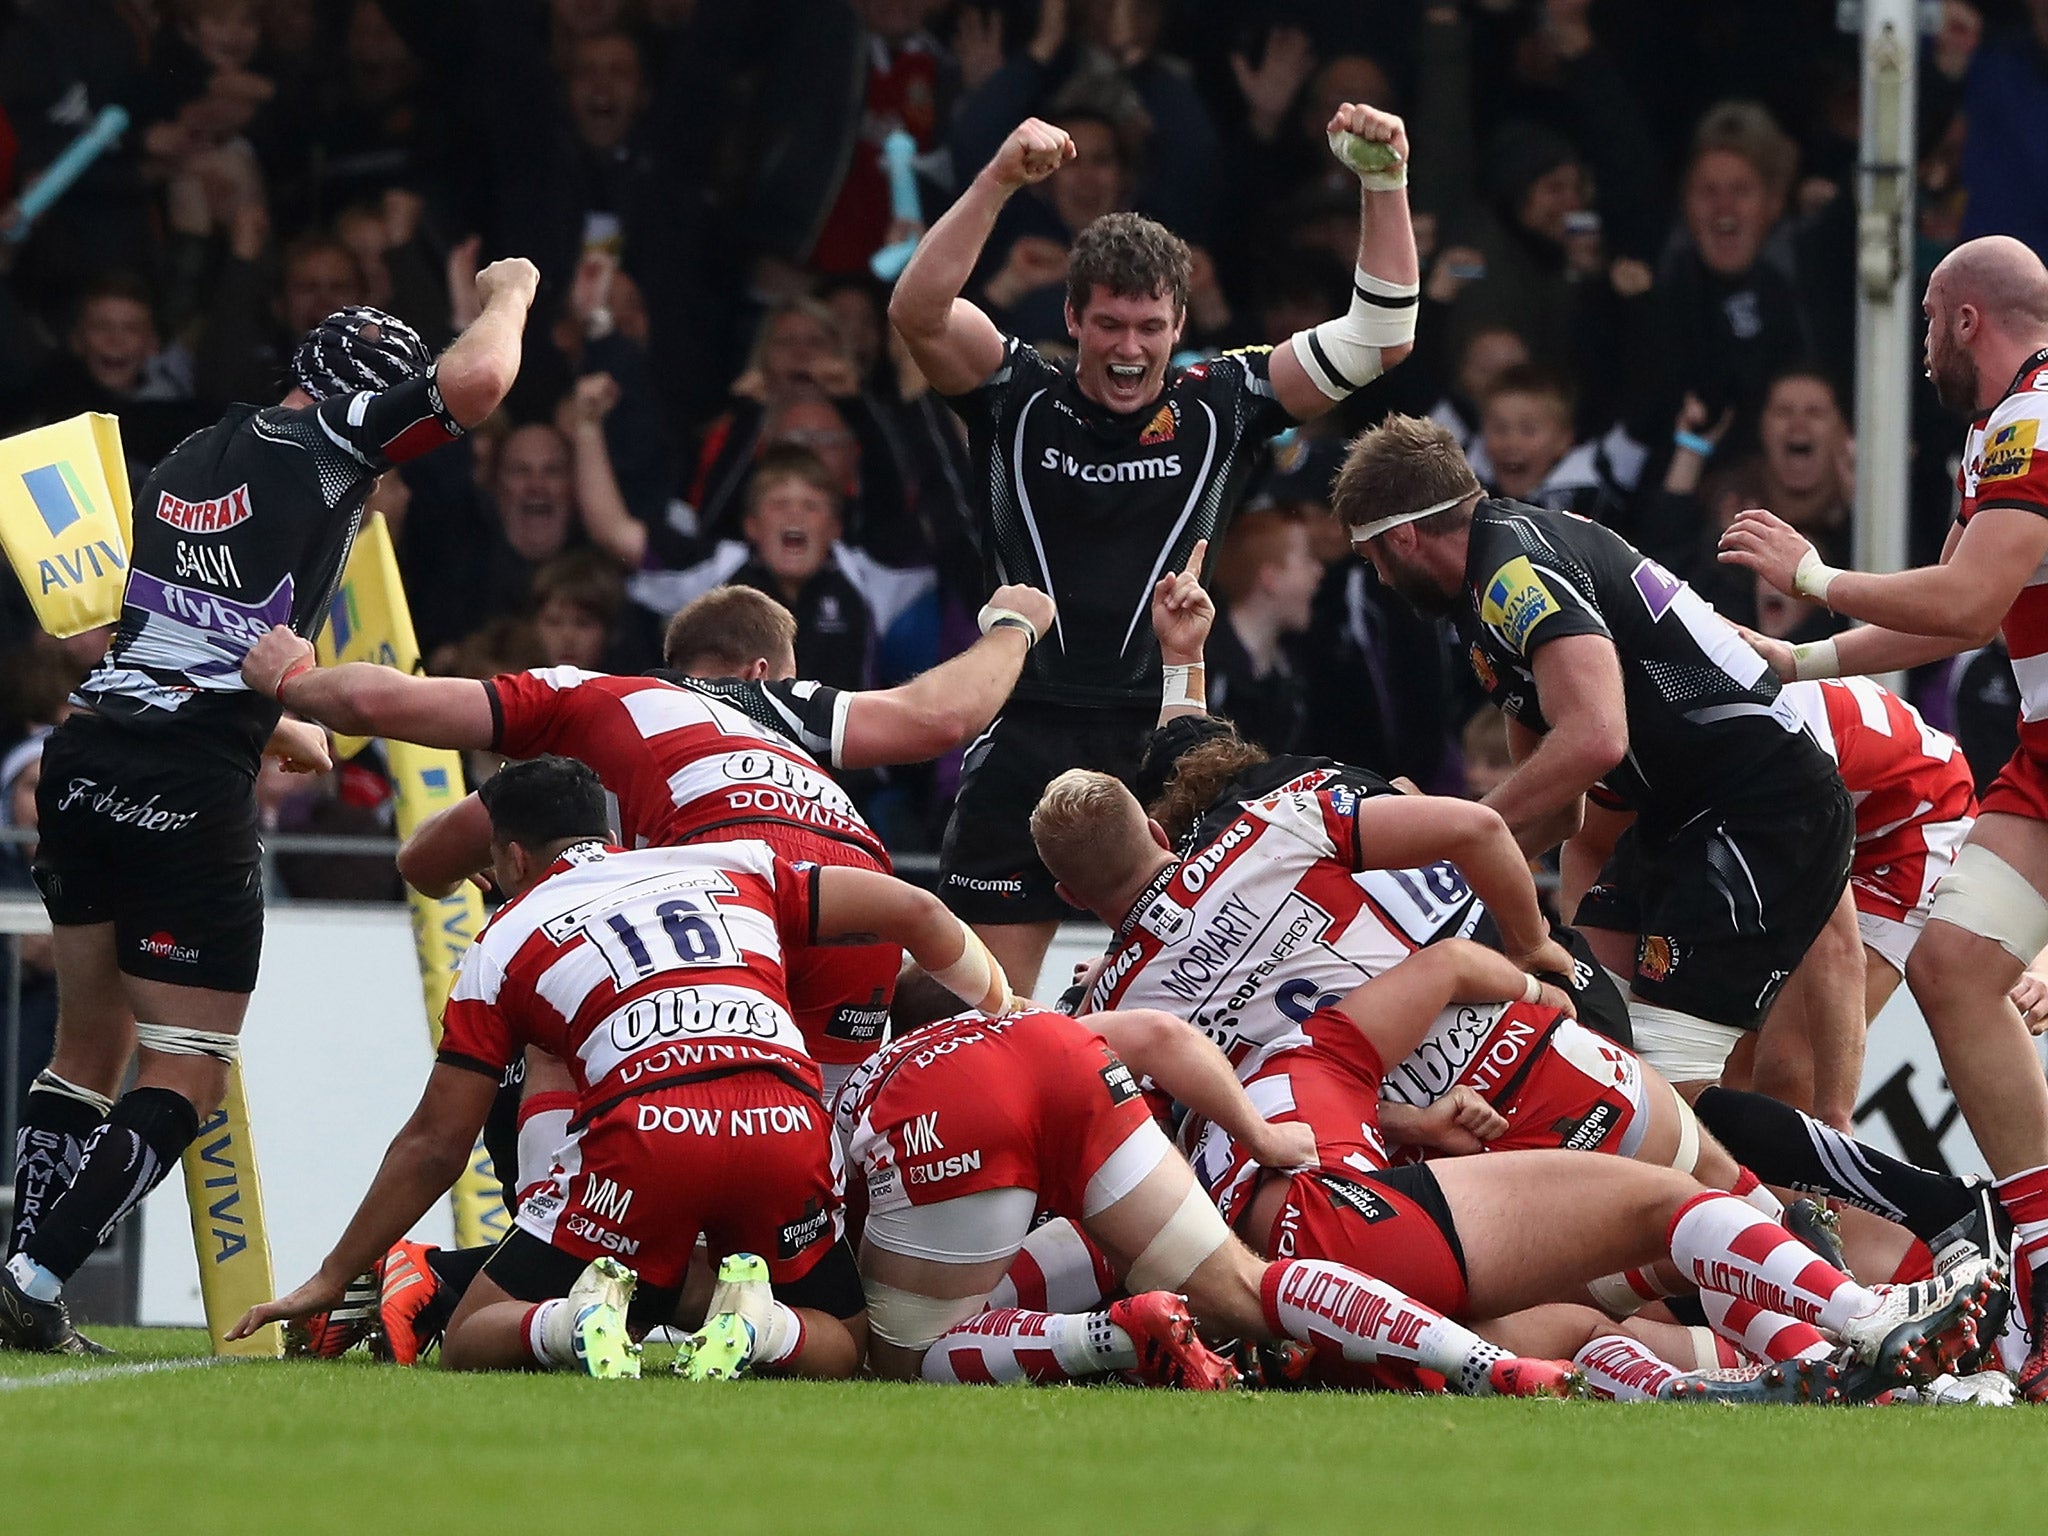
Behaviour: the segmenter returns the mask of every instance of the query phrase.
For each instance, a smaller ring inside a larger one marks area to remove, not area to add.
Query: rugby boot
[[[1723,1369],[1701,1370],[1682,1374],[1665,1383],[1656,1394],[1660,1400],[1691,1402],[1794,1404],[1829,1405],[1845,1401],[1845,1366],[1829,1358],[1796,1360]]]
[[[43,1301],[27,1295],[10,1269],[0,1265],[0,1346],[24,1352],[86,1356],[106,1356],[115,1352],[80,1333],[72,1323],[63,1300]]]
[[[1591,1396],[1584,1374],[1569,1362],[1509,1356],[1493,1361],[1488,1378],[1492,1395],[1505,1397],[1584,1400]]]
[[[1225,1390],[1240,1384],[1239,1370],[1199,1340],[1196,1324],[1184,1298],[1169,1292],[1153,1291],[1115,1301],[1106,1309],[1110,1321],[1123,1329],[1133,1342],[1138,1358],[1129,1375],[1143,1385],[1201,1390]]]
[[[1841,1237],[1839,1220],[1834,1211],[1823,1203],[1808,1197],[1801,1197],[1787,1203],[1779,1225],[1843,1273],[1850,1273]]]
[[[1883,1386],[1916,1384],[1952,1370],[1956,1363],[1978,1346],[1976,1327],[1993,1295],[2002,1287],[2002,1277],[1989,1260],[1969,1259],[1924,1282],[1874,1287],[1881,1304],[1867,1314],[1846,1321],[1839,1334],[1860,1362],[1872,1368]]]
[[[1988,1258],[2001,1272],[2015,1277],[2011,1240],[2013,1223],[1994,1187],[1988,1180],[1973,1176],[1969,1179],[1971,1204],[1965,1215],[1926,1242],[1937,1274],[1976,1257]],[[2017,1289],[2003,1289],[1988,1304],[1977,1328],[1980,1350],[1958,1364],[1958,1374],[1964,1377],[1981,1368],[1997,1369],[1996,1342],[2005,1331],[2019,1297]],[[2042,1332],[2036,1326],[2030,1337],[2039,1338]],[[2048,1369],[2034,1373],[2048,1376]],[[2029,1367],[2036,1363],[2030,1354]]]
[[[680,1342],[673,1367],[675,1374],[692,1381],[732,1380],[743,1374],[752,1362],[757,1344],[768,1328],[774,1298],[765,1261],[757,1255],[737,1252],[722,1259],[703,1327]]]
[[[439,1292],[441,1282],[426,1259],[434,1246],[403,1239],[386,1252],[377,1269],[378,1296],[370,1349],[377,1357],[402,1366],[415,1365],[424,1352],[438,1342],[438,1333],[426,1329],[420,1320]]]
[[[1269,1340],[1237,1340],[1230,1350],[1229,1358],[1239,1372],[1242,1386],[1264,1390],[1302,1390],[1311,1385],[1306,1379],[1315,1359],[1314,1346],[1292,1339]]]
[[[641,1374],[641,1347],[630,1338],[626,1322],[637,1280],[636,1273],[613,1258],[603,1257],[591,1261],[570,1289],[564,1303],[573,1311],[574,1354],[585,1373],[597,1379],[638,1379]]]
[[[374,1269],[352,1280],[337,1307],[285,1325],[283,1337],[287,1357],[335,1359],[372,1336],[377,1326],[379,1287],[378,1271]]]
[[[1902,1389],[1898,1396],[1902,1400],[1908,1391],[1915,1392],[1915,1400],[1923,1404],[1937,1406],[2011,1407],[2019,1400],[2014,1380],[2002,1371],[1988,1370],[1959,1376],[1942,1375],[1916,1389]]]

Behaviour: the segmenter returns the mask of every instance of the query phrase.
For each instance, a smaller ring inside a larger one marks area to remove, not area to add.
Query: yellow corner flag
[[[60,639],[118,620],[126,584],[131,540],[130,494],[117,421],[109,415],[89,413],[0,440],[0,545],[22,583],[42,628]]]
[[[250,1308],[272,1298],[276,1293],[241,1065],[231,1063],[223,1104],[203,1124],[182,1159],[203,1303],[215,1355],[276,1358],[284,1353],[280,1326],[270,1324],[244,1340],[228,1342],[224,1333]]]
[[[421,670],[421,659],[391,540],[381,515],[373,515],[364,521],[316,646],[324,666],[359,661],[391,666],[409,673]],[[480,891],[467,883],[439,900],[408,889],[419,966],[431,1036],[438,1046],[445,1007],[461,958],[485,920]],[[461,760],[455,751],[387,740],[385,753],[396,791],[397,828],[401,837],[409,836],[426,818],[463,800],[465,792]],[[479,1146],[451,1195],[457,1246],[474,1246],[495,1241],[508,1230],[509,1221],[491,1161]],[[337,741],[337,751],[350,756],[366,743],[359,739]]]

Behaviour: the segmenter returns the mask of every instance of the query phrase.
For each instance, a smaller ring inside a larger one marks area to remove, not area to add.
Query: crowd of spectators
[[[1327,482],[1345,437],[1392,408],[1436,416],[1460,435],[1489,489],[1610,522],[1743,622],[1805,637],[1826,615],[1760,596],[1711,559],[1718,527],[1743,505],[1767,504],[1844,560],[1852,501],[1857,49],[1828,0],[1719,0],[1710,6],[1508,0],[22,0],[0,12],[0,207],[107,103],[129,109],[129,133],[18,246],[0,248],[0,432],[98,410],[118,413],[132,478],[232,400],[275,400],[291,339],[343,303],[387,306],[442,344],[475,314],[474,273],[499,254],[534,258],[544,279],[520,381],[500,419],[379,486],[430,667],[473,675],[532,665],[644,669],[669,611],[723,581],[769,590],[797,613],[801,672],[841,686],[887,685],[971,640],[979,579],[960,431],[889,331],[869,257],[896,237],[881,141],[907,130],[929,218],[1028,113],[1066,128],[1078,157],[1007,209],[968,292],[1006,328],[1051,353],[1067,349],[1061,286],[1072,237],[1098,214],[1128,208],[1160,218],[1197,248],[1186,351],[1270,343],[1345,308],[1357,220],[1355,179],[1326,153],[1322,126],[1336,102],[1361,100],[1406,114],[1424,284],[1416,355],[1326,420],[1280,439],[1252,505],[1220,551],[1212,702],[1273,749],[1326,752],[1453,791],[1494,771],[1497,743],[1448,636],[1381,591],[1326,511]],[[1962,236],[2001,230],[2048,245],[2048,0],[1945,0],[1920,58],[1917,275]],[[0,601],[0,751],[52,718],[90,647],[48,641],[11,588]],[[385,792],[371,762],[264,796],[279,827],[375,828]],[[1912,519],[1915,558],[1940,548],[1959,432],[1916,381]],[[944,818],[944,771],[863,785],[899,848],[931,847]],[[381,894],[389,885],[326,863],[278,873],[303,894]],[[1996,669],[1982,668],[1958,696],[1995,712]]]

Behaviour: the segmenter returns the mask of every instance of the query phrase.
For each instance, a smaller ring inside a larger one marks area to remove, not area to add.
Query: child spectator
[[[1468,799],[1482,800],[1512,772],[1513,765],[1509,749],[1505,715],[1495,706],[1487,703],[1475,711],[1465,724],[1461,737],[1465,794]]]
[[[614,562],[597,550],[581,549],[562,554],[541,567],[533,576],[533,622],[547,666],[571,666],[585,671],[626,670],[612,664],[617,647],[619,622],[625,599],[625,582]]]
[[[1313,551],[1304,519],[1273,507],[1248,511],[1234,522],[1217,559],[1214,585],[1221,601],[1206,649],[1207,702],[1210,712],[1230,717],[1242,736],[1277,756],[1299,751],[1306,724],[1306,688],[1287,649],[1291,638],[1307,632],[1324,567]]]
[[[1481,436],[1491,474],[1486,482],[1493,494],[1555,510],[1571,511],[1603,522],[1613,523],[1623,500],[1598,443],[1573,444],[1573,400],[1569,388],[1553,374],[1531,363],[1504,369],[1484,399]]]

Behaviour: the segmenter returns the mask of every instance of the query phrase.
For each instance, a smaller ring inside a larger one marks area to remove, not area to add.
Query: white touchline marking
[[[98,1368],[82,1368],[58,1371],[32,1377],[0,1378],[0,1392],[88,1383],[117,1378],[166,1373],[211,1367],[221,1364],[226,1357],[203,1357],[142,1362]]]

